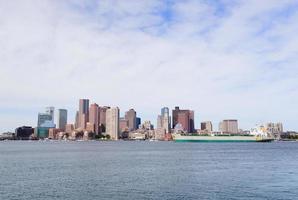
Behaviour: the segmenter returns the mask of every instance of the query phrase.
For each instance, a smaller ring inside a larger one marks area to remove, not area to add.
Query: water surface
[[[53,141],[49,142],[31,141],[2,141],[0,145],[0,199],[6,200],[19,199],[29,200],[34,199],[50,200],[57,199],[81,200],[102,199],[225,199],[298,199],[298,143],[292,142],[257,143],[185,143],[163,142],[129,142],[125,141],[113,142],[65,142]]]

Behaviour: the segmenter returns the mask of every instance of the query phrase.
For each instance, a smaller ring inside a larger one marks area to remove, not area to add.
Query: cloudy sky
[[[282,121],[286,129],[293,130],[298,128],[298,0],[216,0],[212,1],[202,0],[177,1],[173,0],[104,0],[100,1],[68,0],[0,0],[0,131],[13,130],[17,125],[36,125],[38,112],[50,105],[69,110],[69,121],[73,121],[79,98],[87,98],[101,105],[119,106],[122,113],[129,108],[135,108],[142,120],[148,119],[156,123],[156,116],[163,106],[195,109],[196,128],[200,121],[211,120],[216,128],[219,121],[228,118],[237,118],[241,128],[248,129],[259,123],[270,121]]]

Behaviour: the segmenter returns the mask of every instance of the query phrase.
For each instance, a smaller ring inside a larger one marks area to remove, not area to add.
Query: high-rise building
[[[106,111],[106,134],[109,135],[110,135],[111,139],[116,140],[118,140],[119,136],[119,119],[120,111],[118,107],[114,107],[116,108],[111,108],[107,110]]]
[[[67,123],[67,110],[65,109],[58,109],[58,113],[57,126],[59,129],[64,131],[65,129],[65,127]]]
[[[160,115],[158,115],[157,120],[157,127],[155,128],[160,129],[162,128],[162,116]]]
[[[195,131],[194,116],[194,112],[195,111],[191,110],[189,112],[189,131],[192,133],[196,132]]]
[[[136,126],[137,130],[138,128],[141,124],[141,118],[140,117],[136,117]]]
[[[50,114],[48,115],[52,116],[52,121],[54,124],[54,112],[55,108],[51,106],[50,107],[46,107],[45,113]]]
[[[218,130],[224,133],[226,133],[237,134],[239,132],[238,129],[238,121],[234,119],[229,119],[227,120],[223,120],[220,124],[220,130]]]
[[[177,116],[177,120],[179,124],[180,123],[182,126],[184,131],[186,131],[190,133],[190,126],[189,128],[190,123],[189,112],[179,112]]]
[[[136,130],[137,129],[136,124],[136,111],[133,109],[131,109],[125,113],[125,119],[127,119],[129,124],[128,128],[129,128],[130,131]]]
[[[46,107],[46,109],[44,113],[38,113],[38,121],[37,125],[38,127],[42,127],[55,128],[54,119],[54,107]]]
[[[47,138],[49,133],[49,129],[51,128],[55,128],[56,126],[54,122],[54,107],[46,107],[46,109],[44,113],[38,113],[38,120],[37,127],[35,131],[35,136],[39,138]]]
[[[79,102],[79,118],[78,116],[79,122],[79,127],[77,128],[85,129],[86,127],[86,123],[90,120],[88,119],[89,117],[89,99],[80,99]]]
[[[99,119],[100,125],[99,132],[102,133],[106,132],[106,111],[111,107],[105,106],[101,107],[99,107]]]
[[[169,108],[167,107],[163,107],[161,110],[161,115],[163,116],[168,115],[169,117]]]
[[[95,103],[90,105],[89,114],[89,123],[92,124],[88,126],[94,127],[94,130],[91,131],[94,132],[97,136],[99,133],[99,119],[100,115],[99,110],[99,106]]]
[[[76,111],[75,120],[74,127],[75,129],[79,128],[79,113],[80,112]]]
[[[206,122],[201,122],[201,130],[203,131],[212,132],[213,131],[212,122],[210,121],[204,121]]]
[[[166,133],[170,133],[171,131],[171,118],[169,112],[169,108],[167,107],[165,107],[161,109],[162,123],[162,128],[164,128],[166,132]]]
[[[171,118],[169,115],[169,108],[165,107],[161,109],[161,115],[158,115],[157,122],[157,129],[164,129],[166,133],[170,133],[171,129],[171,125],[170,120],[171,122],[170,118]]]
[[[190,110],[180,110],[178,106],[172,111],[173,124],[172,125],[174,129],[177,124],[181,124],[184,131],[186,131],[190,133],[194,132],[195,129],[194,124],[194,111]]]

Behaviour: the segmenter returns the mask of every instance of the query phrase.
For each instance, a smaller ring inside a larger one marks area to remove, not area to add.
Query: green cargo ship
[[[174,141],[177,142],[270,142],[274,140],[274,138],[266,136],[257,135],[205,135],[207,136],[201,135],[189,135],[183,134],[185,135],[179,134],[173,134],[172,136]]]

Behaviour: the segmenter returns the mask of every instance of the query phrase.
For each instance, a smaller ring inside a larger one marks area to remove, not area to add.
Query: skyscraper
[[[141,118],[140,117],[136,117],[136,128],[138,129],[141,124]]]
[[[100,125],[99,132],[101,133],[106,132],[106,111],[111,107],[105,106],[101,107],[99,107],[99,121]]]
[[[171,118],[169,112],[169,108],[167,107],[165,107],[161,109],[162,123],[162,127],[165,129],[166,133],[170,133],[171,131]]]
[[[136,130],[137,129],[136,124],[136,111],[133,109],[131,109],[125,113],[125,119],[127,119],[129,124],[128,128],[129,128],[130,131]]]
[[[110,135],[111,139],[116,140],[118,140],[119,136],[119,116],[120,111],[118,107],[113,108],[107,109],[106,114],[106,134],[109,135]]]
[[[58,128],[64,131],[65,129],[65,127],[67,123],[67,110],[65,109],[58,109],[58,115],[57,124]]]
[[[164,129],[166,133],[170,133],[171,129],[170,120],[171,122],[170,118],[171,118],[169,115],[169,108],[165,107],[161,109],[161,115],[158,115],[157,122],[157,128],[160,129]]]
[[[90,123],[93,128],[94,126],[94,130],[92,130],[96,135],[99,134],[99,116],[100,118],[99,110],[99,106],[95,103],[90,105],[89,114],[89,123]]]
[[[162,116],[160,115],[158,115],[157,120],[157,127],[155,128],[159,129],[162,128]]]
[[[195,127],[194,124],[194,111],[190,110],[180,110],[180,109],[177,105],[174,110],[172,112],[173,123],[172,125],[174,129],[175,127],[178,123],[182,125],[184,131],[186,131],[190,133],[194,132]]]
[[[79,113],[80,112],[76,111],[75,120],[74,128],[76,129],[79,128]]]
[[[48,127],[53,128],[55,127],[54,120],[54,107],[46,107],[45,112],[43,113],[38,113],[38,121],[37,126],[40,127]]]
[[[49,129],[51,128],[55,128],[56,126],[54,122],[54,107],[46,107],[46,109],[44,113],[38,113],[38,119],[37,126],[35,134],[38,138],[46,138],[48,137]]]
[[[230,119],[226,120],[223,120],[220,124],[220,131],[224,133],[228,133],[237,134],[238,132],[238,121],[234,119]]]
[[[163,107],[161,110],[161,115],[163,116],[168,115],[169,117],[169,108],[167,107]]]
[[[86,127],[86,123],[90,120],[88,119],[89,117],[89,99],[80,99],[79,102],[79,128],[85,129]]]

